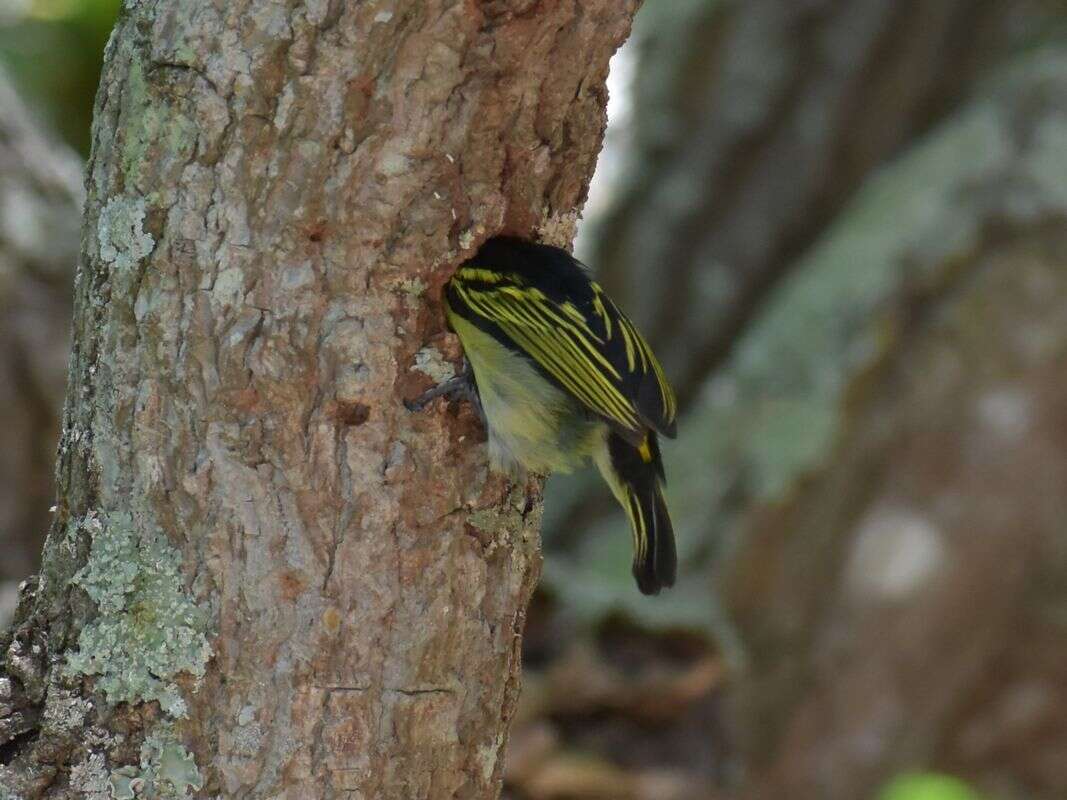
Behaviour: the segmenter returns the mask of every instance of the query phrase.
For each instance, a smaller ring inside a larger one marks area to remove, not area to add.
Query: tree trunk
[[[7,590],[34,570],[48,524],[51,501],[53,460],[69,353],[70,283],[78,253],[78,223],[82,202],[81,165],[76,155],[44,132],[32,119],[17,97],[6,75],[0,70],[0,212],[0,406],[8,423],[0,429],[0,553],[0,625],[5,625],[11,610]]]
[[[867,184],[848,211],[767,307],[723,375],[739,389],[734,409],[702,405],[703,425],[755,431],[751,421],[772,410],[782,431],[815,430],[815,436],[793,435],[794,450],[769,464],[750,452],[738,459],[753,477],[778,471],[778,491],[756,496],[733,532],[737,545],[722,571],[731,613],[747,639],[747,665],[732,686],[729,718],[751,776],[743,796],[835,800],[874,796],[893,775],[915,768],[944,770],[968,779],[987,797],[1041,800],[1067,797],[1067,693],[1062,684],[1067,665],[1062,613],[1067,604],[1067,494],[1067,389],[1061,377],[1067,360],[1067,207],[1063,165],[1067,163],[1067,46],[1038,49],[1003,71],[948,123]],[[760,372],[788,362],[791,375],[778,386]]]
[[[128,2],[109,45],[96,107],[83,244],[75,291],[74,349],[58,466],[58,504],[38,584],[26,589],[7,641],[0,687],[0,785],[18,797],[493,798],[500,787],[501,755],[516,697],[523,615],[538,572],[539,484],[515,488],[488,474],[471,412],[409,414],[400,402],[449,372],[458,350],[444,333],[436,292],[453,267],[497,231],[569,243],[603,132],[607,60],[627,35],[636,2],[310,2],[295,8],[259,0],[212,5]]]

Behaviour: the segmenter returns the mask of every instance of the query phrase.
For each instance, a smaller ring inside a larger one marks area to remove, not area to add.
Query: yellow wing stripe
[[[618,309],[613,303],[620,322],[620,327],[627,342],[628,358],[631,346],[640,356],[642,371],[647,372],[648,367],[647,354],[648,347],[641,336],[631,322]],[[635,368],[631,362],[631,369]]]
[[[461,268],[453,285],[464,301],[473,311],[496,323],[578,399],[598,413],[632,430],[640,428],[639,416],[633,403],[624,396],[615,382],[623,382],[619,370],[598,347],[618,334],[622,339],[629,372],[653,372],[658,386],[665,420],[670,423],[676,415],[676,400],[660,363],[633,324],[603,292],[599,284],[593,283],[592,311],[603,321],[605,338],[598,337],[580,310],[572,302],[555,303],[537,288],[506,282],[499,272],[479,268]],[[485,287],[473,288],[463,280],[481,282]]]
[[[575,337],[596,360],[618,380],[622,378],[615,368],[589,340],[591,338],[603,343],[600,338],[595,335],[583,318],[581,322],[583,330],[579,330],[572,324],[562,318],[552,310],[552,303],[542,293],[535,289],[525,290],[514,290],[502,289],[516,304],[526,304],[535,312],[542,315],[545,319],[544,323],[548,329],[554,324],[572,331]],[[580,317],[580,313],[571,304],[571,309]],[[531,298],[534,302],[530,303]]]
[[[506,278],[501,273],[490,270],[470,267],[466,267],[457,271],[457,275],[462,279],[477,281],[489,284],[497,284]]]
[[[603,293],[601,288],[597,283],[592,283],[594,295],[593,304],[594,312],[602,319],[605,329],[605,335],[609,341],[612,337],[612,322],[611,317],[607,314],[602,297]]]
[[[642,370],[647,372],[650,365],[656,377],[657,383],[661,396],[665,419],[674,420],[676,413],[676,399],[660,363],[645,340],[637,331],[630,320],[612,303],[618,315],[626,340],[628,360],[630,359],[631,337],[636,344],[636,348],[641,358]],[[634,369],[632,360],[629,368]]]
[[[580,371],[580,362],[576,362],[573,355],[569,356],[564,352],[540,346],[546,342],[526,335],[527,330],[503,324],[502,328],[561,381],[567,389],[586,405],[611,418],[617,419],[632,427],[636,425],[636,418],[624,408],[615,403],[597,387],[581,382],[586,372]]]
[[[627,509],[631,524],[633,539],[634,559],[635,563],[643,563],[647,555],[648,536],[644,517],[636,493],[626,487]]]
[[[624,341],[628,364],[628,368],[632,373],[636,368],[634,343],[629,330],[625,323],[620,320],[620,332]]]
[[[621,406],[582,379],[588,370],[581,370],[581,360],[576,362],[574,355],[569,356],[557,343],[553,346],[551,329],[547,331],[530,314],[529,307],[500,307],[498,303],[492,303],[487,308],[490,299],[480,293],[473,293],[460,288],[461,295],[470,307],[487,318],[496,320],[503,330],[552,373],[576,397],[591,408],[631,426],[636,426],[636,418],[625,405]],[[521,324],[515,325],[511,319],[517,319]],[[531,335],[531,328],[536,329],[536,335]]]
[[[586,391],[591,388],[582,382],[572,366],[567,363],[568,359],[566,352],[551,340],[551,332],[543,330],[535,321],[528,319],[521,308],[515,310],[521,319],[529,320],[526,326],[516,325],[503,318],[499,323],[504,331],[560,379],[569,390],[585,402],[595,406],[594,398]],[[536,326],[537,335],[531,335],[531,326]]]
[[[649,348],[648,355],[654,370],[661,395],[664,412],[664,417],[669,421],[674,420],[676,413],[676,399],[660,363]]]
[[[523,347],[581,401],[597,412],[632,429],[638,427],[638,418],[632,405],[601,371],[600,366],[621,381],[619,373],[595,347],[577,326],[552,311],[549,300],[537,291],[505,287],[490,291],[475,291],[459,283],[456,288],[465,302],[478,313],[497,322],[505,333]],[[589,356],[596,362],[591,365]]]
[[[575,394],[592,408],[600,410],[607,416],[617,419],[631,426],[636,426],[637,420],[625,398],[599,373],[595,371],[590,372],[586,366],[581,354],[571,340],[552,330],[544,330],[540,333],[547,338],[543,343],[549,346],[542,351],[551,354],[552,360],[559,365],[561,372],[570,378],[569,386]],[[529,344],[538,349],[541,342],[537,341],[520,328],[512,328],[504,324],[504,329],[512,338],[519,336],[525,338],[524,347]],[[589,383],[588,378],[595,375],[595,383]]]
[[[604,339],[596,335],[589,326],[587,321],[580,311],[568,300],[558,307],[568,316],[572,323],[580,327],[585,334],[596,341],[603,343]]]

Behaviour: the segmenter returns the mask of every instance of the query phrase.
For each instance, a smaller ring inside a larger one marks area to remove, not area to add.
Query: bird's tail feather
[[[608,436],[608,462],[601,465],[601,470],[628,515],[631,525],[634,546],[633,573],[640,591],[645,594],[657,594],[662,588],[673,586],[676,577],[677,559],[673,528],[663,495],[663,468],[655,433],[649,432],[643,443],[636,447],[613,433]]]

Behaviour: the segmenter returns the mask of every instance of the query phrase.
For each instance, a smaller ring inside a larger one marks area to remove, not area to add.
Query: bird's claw
[[[430,402],[438,397],[446,397],[450,399],[466,399],[474,405],[480,417],[484,420],[484,413],[477,392],[473,371],[468,363],[463,371],[452,378],[448,379],[424,392],[413,400],[404,400],[405,407],[412,412],[422,411]]]

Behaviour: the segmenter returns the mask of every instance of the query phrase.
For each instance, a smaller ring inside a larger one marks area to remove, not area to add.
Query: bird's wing
[[[588,296],[564,300],[552,298],[541,289],[502,273],[476,268],[461,268],[449,283],[453,299],[465,307],[456,311],[507,337],[564,390],[607,421],[625,438],[639,445],[649,427],[672,438],[675,434],[676,399],[659,363],[641,334],[595,282],[589,282]]]

